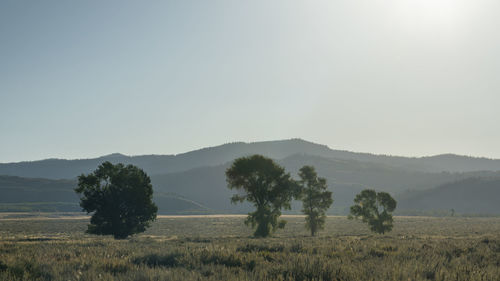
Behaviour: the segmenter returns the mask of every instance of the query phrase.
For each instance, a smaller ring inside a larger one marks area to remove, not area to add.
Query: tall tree
[[[80,175],[78,178],[78,186],[75,190],[80,196],[80,206],[88,213],[92,213],[90,224],[87,231],[88,233],[101,235],[112,235],[118,239],[123,239],[133,234],[143,232],[156,217],[157,207],[152,201],[153,190],[149,176],[143,170],[131,165],[125,166],[121,164],[114,165],[109,162],[104,162],[94,172],[87,175]]]
[[[278,221],[282,209],[291,209],[290,203],[293,197],[298,195],[298,189],[297,185],[291,178],[289,173],[285,173],[285,169],[276,164],[273,160],[260,155],[237,158],[226,172],[226,180],[230,189],[236,189],[241,192],[234,195],[231,199],[232,203],[242,202],[246,200],[254,205],[256,210],[248,214],[245,224],[250,225],[255,229],[254,236],[259,237],[266,237],[279,228],[283,228],[286,222],[284,220]]]
[[[351,206],[349,219],[357,218],[355,219],[361,218],[363,222],[367,223],[370,227],[371,231],[382,234],[391,231],[393,227],[393,221],[392,212],[395,210],[397,203],[391,196],[391,195],[385,192],[377,192],[371,189],[367,189],[356,195],[354,202],[357,204]]]
[[[326,211],[331,205],[333,203],[332,192],[327,190],[327,184],[325,178],[318,177],[314,167],[310,166],[304,166],[299,171],[301,190],[301,197],[303,205],[302,211],[306,216],[306,226],[311,232],[311,236],[315,236],[316,232],[324,227],[326,216]]]

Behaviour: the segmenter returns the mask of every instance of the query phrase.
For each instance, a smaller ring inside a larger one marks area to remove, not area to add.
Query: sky
[[[129,155],[152,154],[174,154],[235,141],[257,141],[299,138],[327,145],[331,148],[390,155],[423,156],[445,153],[500,158],[500,33],[499,0],[342,0],[308,1],[286,0],[267,1],[199,0],[167,1],[95,0],[81,1],[53,0],[39,1],[5,0],[0,2],[0,163],[49,158],[89,158],[117,152]]]

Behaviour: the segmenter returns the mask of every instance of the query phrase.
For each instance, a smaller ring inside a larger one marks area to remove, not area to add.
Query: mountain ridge
[[[311,165],[315,167],[318,175],[327,179],[329,190],[333,191],[334,197],[334,204],[329,214],[345,214],[350,206],[355,195],[365,188],[387,191],[396,196],[400,195],[407,191],[416,191],[429,190],[441,185],[474,177],[487,178],[500,178],[500,172],[487,171],[479,172],[452,173],[448,172],[427,172],[407,169],[382,163],[366,162],[348,159],[331,158],[301,153],[295,153],[284,158],[275,160],[296,178],[298,170],[305,165]],[[185,213],[247,213],[251,208],[250,204],[232,205],[229,199],[235,191],[228,189],[225,179],[225,171],[229,166],[231,162],[226,162],[220,165],[197,167],[174,173],[154,174],[150,175],[154,190],[154,199],[159,205],[161,212],[165,214]],[[33,204],[38,204],[36,208],[45,210],[49,207],[47,202],[52,202],[56,199],[60,202],[72,203],[73,208],[78,208],[78,199],[73,190],[77,183],[75,179],[66,180],[38,179],[23,178],[11,176],[0,176],[0,201],[4,206],[0,206],[0,210],[8,208],[13,208],[13,204],[29,203],[29,208],[33,208]],[[300,212],[300,203],[294,202],[292,212]],[[69,208],[68,205],[54,204],[53,208]],[[12,182],[23,182],[19,186]],[[500,210],[492,209],[500,215]]]
[[[132,164],[141,167],[150,175],[181,172],[197,167],[214,166],[225,164],[239,157],[254,154],[260,154],[275,159],[282,159],[288,156],[299,153],[327,158],[344,159],[381,164],[417,171],[436,172],[462,172],[487,170],[500,171],[500,160],[447,154],[424,157],[413,157],[391,156],[331,149],[327,145],[319,144],[299,139],[286,140],[255,142],[248,143],[242,142],[227,143],[222,145],[203,148],[175,155],[147,155],[129,156],[118,153],[114,153],[95,158],[70,160],[62,159],[50,159],[9,163],[0,163],[0,175],[11,175],[23,177],[56,179],[75,178],[82,173],[87,173],[92,171],[100,164],[105,161],[116,163]]]
[[[341,153],[352,153],[364,155],[385,157],[389,157],[411,159],[430,159],[444,157],[467,158],[481,160],[487,160],[500,161],[500,158],[459,154],[453,153],[444,153],[432,155],[420,156],[405,156],[394,154],[376,153],[357,151],[342,149],[335,149],[331,148],[327,145],[314,142],[298,138],[293,138],[289,139],[262,141],[246,142],[242,141],[229,142],[219,145],[209,146],[184,152],[169,154],[143,154],[129,155],[118,152],[109,153],[101,156],[86,158],[47,158],[32,160],[26,160],[6,162],[0,162],[0,165],[5,164],[9,164],[30,163],[51,160],[58,160],[71,161],[86,160],[103,159],[113,157],[126,157],[130,158],[141,157],[174,157],[216,148],[232,145],[245,145],[260,144],[291,141],[298,141],[313,145],[325,147],[327,149]]]
[[[415,191],[410,191],[399,196],[398,201],[399,213],[404,213],[409,211],[422,210],[432,211],[440,213],[453,212],[468,214],[499,214],[500,206],[497,199],[500,197],[500,178],[496,177],[472,177],[446,183],[430,189]]]

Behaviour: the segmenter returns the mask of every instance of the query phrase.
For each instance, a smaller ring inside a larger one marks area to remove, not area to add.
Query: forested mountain
[[[72,180],[55,180],[35,178],[23,178],[12,176],[0,176],[0,211],[11,211],[15,212],[34,211],[79,211],[78,198],[73,190],[75,186],[76,182]]]
[[[332,159],[317,156],[303,155],[293,155],[278,161],[279,165],[284,166],[295,178],[299,169],[305,165],[315,166],[319,176],[327,178],[329,189],[333,191],[334,203],[330,213],[345,213],[352,202],[355,195],[365,188],[372,188],[389,192],[396,195],[404,193],[410,190],[423,190],[430,189],[443,184],[473,177],[500,177],[500,172],[488,172],[446,173],[433,173],[414,171],[391,167],[386,165],[355,161],[354,160]],[[210,208],[232,212],[248,210],[247,206],[239,206],[231,205],[229,198],[236,192],[228,189],[227,190],[224,173],[229,164],[212,167],[205,167],[174,174],[156,175],[152,177],[153,184],[157,190],[173,192],[202,203]],[[300,206],[296,206],[295,211],[300,210]]]
[[[76,212],[81,211],[79,204],[79,199],[74,189],[77,185],[77,180],[58,180],[35,178],[24,178],[12,176],[0,176],[0,211],[9,211],[13,212],[28,211],[34,212],[41,211],[57,211]],[[210,213],[211,210],[199,203],[187,198],[172,193],[159,191],[154,193],[154,200],[159,207],[159,213]]]
[[[302,166],[311,165],[315,167],[319,176],[326,178],[334,197],[334,203],[330,213],[346,213],[355,195],[366,187],[389,192],[402,200],[399,207],[409,210],[437,210],[437,201],[427,200],[425,194],[432,194],[451,190],[455,187],[467,190],[464,194],[484,185],[482,179],[500,179],[500,172],[496,172],[500,166],[499,160],[493,160],[452,155],[417,158],[384,156],[333,150],[325,146],[295,139],[293,140],[252,143],[233,143],[172,156],[149,155],[131,157],[119,154],[113,154],[94,159],[76,160],[62,160],[52,159],[39,161],[4,164],[0,164],[0,179],[0,210],[28,209],[35,210],[79,210],[77,196],[73,190],[76,186],[76,176],[95,170],[100,163],[107,161],[118,163],[133,164],[145,170],[151,177],[155,191],[154,200],[159,204],[160,213],[239,213],[249,211],[249,205],[232,205],[229,199],[234,192],[226,187],[225,170],[236,157],[258,153],[273,158],[295,177]],[[466,185],[460,185],[456,183],[471,178],[479,178]],[[484,195],[491,191],[492,196],[496,196],[495,185],[484,191]],[[500,214],[500,207],[487,209],[484,211]],[[293,212],[297,212],[301,209],[297,203]],[[464,211],[470,212],[473,208],[464,207]],[[459,212],[460,208],[450,206]]]
[[[423,210],[434,211],[442,213],[451,213],[452,212],[470,214],[500,214],[500,205],[498,201],[500,197],[500,179],[496,178],[470,178],[462,180],[444,184],[434,188],[426,190],[409,192],[401,195],[399,201],[400,212],[411,212],[417,210]]]
[[[151,175],[181,172],[200,167],[221,165],[231,161],[237,157],[254,154],[261,154],[274,159],[281,159],[296,154],[300,154],[330,158],[375,163],[402,169],[427,172],[461,172],[486,170],[491,171],[500,171],[500,160],[452,155],[441,155],[429,157],[415,158],[401,157],[360,153],[331,149],[324,145],[317,144],[298,139],[248,143],[241,142],[225,144],[219,146],[206,148],[176,155],[157,155],[127,156],[120,154],[112,154],[98,158],[73,160],[51,159],[37,161],[0,164],[0,175],[7,175],[36,178],[65,179],[75,178],[82,173],[87,173],[94,170],[99,163],[106,162],[132,164],[140,167]]]
[[[83,173],[87,173],[93,171],[101,163],[107,161],[114,163],[132,164],[142,168],[150,175],[157,174],[173,173],[185,171],[199,167],[221,165],[241,156],[255,154],[261,154],[276,159],[280,159],[296,153],[301,153],[313,155],[326,155],[332,151],[326,146],[312,143],[297,139],[292,140],[276,141],[250,143],[231,143],[213,147],[206,148],[176,155],[157,155],[127,156],[117,153],[93,159],[64,160],[60,159],[50,159],[30,162],[8,163],[0,164],[0,175],[12,175],[24,177],[39,177],[57,179],[70,178],[74,178]]]

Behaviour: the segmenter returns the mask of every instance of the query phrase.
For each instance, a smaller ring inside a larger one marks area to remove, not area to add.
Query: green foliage
[[[283,228],[286,222],[278,219],[281,215],[281,209],[291,209],[290,205],[292,198],[298,196],[299,188],[287,172],[280,166],[276,164],[273,160],[260,155],[254,155],[252,156],[239,158],[234,161],[231,167],[226,170],[226,180],[229,188],[241,191],[241,193],[234,195],[231,199],[232,203],[247,201],[252,203],[256,207],[256,211],[250,213],[244,223],[256,229],[254,233],[255,237],[266,237],[279,228]]]
[[[318,177],[314,167],[310,166],[304,166],[299,171],[301,190],[301,197],[303,205],[302,211],[306,216],[306,228],[311,231],[311,236],[314,236],[317,231],[324,228],[326,216],[325,212],[330,207],[333,202],[332,196],[332,192],[328,191],[327,188],[326,179]]]
[[[363,222],[367,223],[370,227],[371,231],[382,234],[391,231],[393,227],[393,220],[392,213],[396,207],[396,201],[386,192],[377,192],[373,190],[367,189],[364,190],[355,197],[354,201],[356,205],[351,206],[349,218],[361,218]]]
[[[110,162],[106,162],[101,165],[94,172],[87,175],[82,175],[78,177],[78,187],[74,190],[79,194],[81,194],[80,205],[87,213],[92,213],[91,223],[88,227],[87,233],[102,235],[112,235],[118,239],[122,239],[137,233],[143,232],[156,217],[157,207],[152,201],[153,190],[150,179],[146,173],[137,167],[130,165],[126,166],[119,164],[114,165]]]

